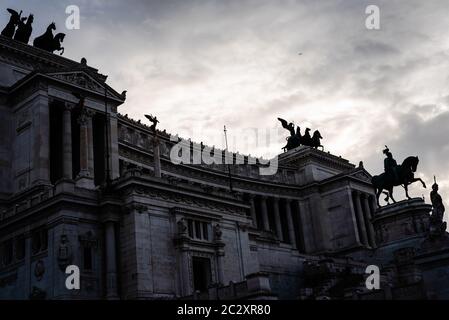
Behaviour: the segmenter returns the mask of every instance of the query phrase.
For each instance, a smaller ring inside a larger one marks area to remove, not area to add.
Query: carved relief
[[[65,271],[66,267],[72,263],[73,256],[72,247],[67,236],[68,235],[61,235],[60,242],[58,250],[57,257],[58,264],[61,270]]]
[[[146,136],[142,134],[137,134],[137,143],[136,143],[138,147],[143,148],[145,147],[145,144]]]
[[[42,260],[38,260],[36,264],[34,270],[34,274],[37,280],[38,281],[42,280],[43,276],[45,272],[45,266],[43,261]]]
[[[169,157],[170,152],[169,148],[165,142],[161,142],[160,145],[160,152],[161,156],[165,157]]]
[[[91,90],[104,94],[104,87],[100,85],[90,77],[83,73],[79,72],[77,73],[56,74],[50,75],[53,77],[60,80]]]
[[[127,131],[126,127],[119,125],[118,128],[119,135],[118,133],[119,140],[123,140],[125,139],[126,129]]]
[[[220,225],[218,223],[214,226],[213,230],[214,228],[214,241],[221,241],[222,237],[222,233]]]
[[[79,236],[78,238],[84,247],[88,247],[97,248],[98,244],[98,240],[94,233],[91,231],[89,231],[84,234]]]
[[[124,133],[124,138],[123,136],[124,141],[129,142],[127,143],[132,143],[133,141],[132,137],[132,133],[130,129],[129,128],[125,128]]]
[[[187,226],[186,222],[184,218],[181,218],[177,223],[178,231],[178,235],[183,236],[185,236],[187,233]]]
[[[46,297],[46,291],[35,286],[34,285],[31,294],[30,292],[29,299],[32,300],[44,300]]]

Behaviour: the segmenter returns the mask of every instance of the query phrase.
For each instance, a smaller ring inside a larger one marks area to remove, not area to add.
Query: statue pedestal
[[[76,179],[76,186],[80,188],[89,189],[93,190],[94,188],[95,190],[94,180],[93,178],[86,176],[81,176]]]
[[[431,205],[425,203],[423,199],[419,198],[413,198],[413,199],[401,201],[393,204],[378,208],[372,221],[373,223],[376,235],[376,240],[378,245],[385,245],[389,243],[408,239],[419,236],[426,236],[429,229],[430,214],[432,207]]]
[[[75,191],[75,181],[70,179],[65,179],[63,178],[57,182],[55,186],[56,192],[56,194],[63,193],[74,193]]]

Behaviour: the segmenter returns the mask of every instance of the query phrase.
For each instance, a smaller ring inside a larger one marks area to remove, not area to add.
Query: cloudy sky
[[[227,125],[231,149],[259,156],[272,156],[279,152],[285,141],[274,132],[284,133],[276,119],[282,117],[300,126],[320,130],[326,150],[346,158],[356,164],[361,160],[373,175],[382,172],[384,145],[388,145],[399,163],[408,155],[420,155],[418,173],[430,186],[436,173],[445,198],[449,199],[449,169],[446,164],[449,157],[449,25],[447,0],[367,1],[356,0],[310,1],[240,0],[165,1],[71,0],[46,1],[3,0],[0,21],[3,26],[9,17],[4,7],[35,13],[34,36],[42,34],[49,23],[55,21],[59,32],[66,32],[65,56],[78,61],[85,56],[90,64],[109,76],[108,81],[117,91],[128,90],[128,100],[118,111],[143,121],[145,112],[155,114],[161,120],[160,127],[172,133],[223,148],[223,125]],[[78,5],[81,13],[81,30],[65,30],[66,7],[73,4]],[[368,30],[365,25],[367,5],[377,5],[380,9],[380,30]],[[412,190],[414,196],[428,195],[429,190],[416,185]],[[398,199],[404,192],[397,188]]]

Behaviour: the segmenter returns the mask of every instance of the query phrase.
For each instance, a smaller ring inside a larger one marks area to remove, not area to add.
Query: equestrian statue
[[[23,11],[18,12],[8,8],[7,11],[11,14],[10,19],[6,27],[2,30],[1,35],[23,43],[28,44],[33,30],[32,25],[34,21],[34,16],[32,13],[27,17],[21,17]],[[52,31],[56,30],[56,26],[53,21],[47,28],[44,34],[34,39],[33,44],[34,47],[50,52],[61,51],[60,55],[63,55],[64,51],[64,47],[61,45],[65,38],[65,33],[59,33],[54,36]]]
[[[399,166],[387,146],[386,147],[382,152],[387,156],[384,160],[384,173],[372,177],[372,183],[376,191],[376,197],[378,206],[380,206],[379,201],[380,194],[383,192],[386,196],[385,200],[388,204],[390,197],[394,203],[396,201],[393,196],[393,188],[396,186],[403,186],[405,190],[406,196],[409,200],[411,198],[408,193],[408,186],[416,181],[420,181],[425,189],[426,185],[421,178],[415,178],[414,173],[416,172],[419,159],[417,156],[408,156]]]
[[[56,30],[56,26],[54,22],[47,27],[47,28],[46,32],[42,35],[34,39],[33,45],[38,48],[45,50],[52,53],[55,51],[61,51],[60,55],[64,54],[64,47],[61,47],[61,43],[64,41],[65,35],[64,33],[59,33],[55,35],[57,36],[53,36],[53,30]]]

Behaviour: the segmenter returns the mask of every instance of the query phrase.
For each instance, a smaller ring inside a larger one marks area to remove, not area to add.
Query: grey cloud
[[[372,1],[345,0],[333,1],[284,1],[256,0],[239,1],[197,0],[160,1],[78,0],[45,1],[3,0],[4,6],[35,12],[35,35],[42,33],[50,21],[55,20],[59,29],[64,27],[66,4],[77,4],[81,7],[82,30],[67,31],[65,46],[67,56],[75,60],[86,57],[89,63],[109,75],[108,82],[119,91],[128,90],[128,102],[119,110],[145,122],[143,114],[147,112],[157,114],[163,128],[188,138],[191,127],[202,128],[202,136],[191,138],[210,144],[222,143],[216,137],[226,123],[232,132],[255,127],[263,129],[277,127],[277,116],[293,120],[298,124],[320,129],[327,150],[341,155],[356,163],[362,159],[373,174],[382,170],[382,148],[387,143],[399,160],[412,153],[420,155],[420,170],[428,180],[436,172],[449,185],[449,169],[445,165],[449,150],[447,139],[449,93],[447,87],[449,76],[447,1],[375,1],[381,11],[381,29],[373,32],[365,28],[365,9]],[[273,154],[279,152],[283,140],[270,146]],[[257,155],[262,149],[249,147],[245,152]],[[6,23],[7,13],[0,14],[0,23]]]

